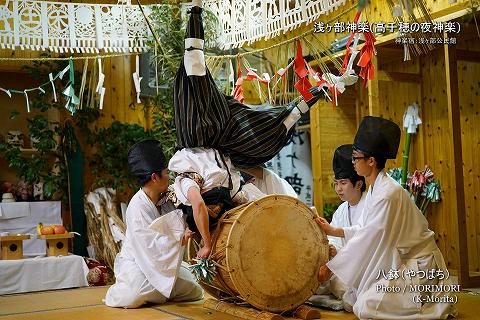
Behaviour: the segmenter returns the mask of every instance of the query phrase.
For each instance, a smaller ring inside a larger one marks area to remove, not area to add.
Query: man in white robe
[[[337,209],[332,217],[331,226],[337,228],[351,227],[357,225],[363,210],[366,196],[365,189],[366,191],[365,178],[357,174],[351,160],[352,144],[339,146],[335,151],[332,163],[334,174],[334,184],[336,193],[343,202]],[[348,300],[348,297],[343,299],[345,293],[349,294],[347,286],[334,275],[323,285],[316,291],[317,295],[332,294],[339,299]],[[332,236],[328,236],[330,247],[330,258],[333,258],[346,244],[346,239]],[[328,306],[324,298],[314,296],[310,300],[311,304],[322,306]],[[351,306],[347,301],[342,301],[344,309],[351,312]]]
[[[129,150],[128,159],[130,170],[137,177],[139,184],[143,186],[131,199],[126,212],[126,233],[122,248],[115,260],[114,268],[116,283],[109,288],[106,295],[105,304],[111,307],[136,308],[146,303],[163,303],[168,300],[177,301],[188,301],[199,300],[203,298],[203,291],[187,268],[182,263],[184,245],[191,233],[185,233],[185,223],[182,217],[182,211],[177,209],[164,195],[168,188],[169,178],[166,160],[159,142],[155,140],[146,140],[136,144]],[[167,218],[163,222],[163,232],[158,232],[148,227],[160,216]]]
[[[435,242],[434,233],[428,229],[428,222],[404,189],[384,172],[385,161],[396,157],[400,138],[400,129],[394,122],[377,117],[364,117],[355,137],[352,161],[358,174],[364,176],[370,185],[365,202],[364,212],[358,226],[339,228],[332,227],[325,219],[321,218],[316,220],[328,235],[343,237],[347,240],[346,246],[331,260],[319,270],[319,282],[325,282],[333,273],[348,286],[356,289],[356,294],[350,296],[355,315],[361,319],[444,319],[456,313],[450,302],[449,293],[442,290],[442,285],[450,284],[446,278],[447,270],[443,257]],[[429,288],[414,285],[438,285],[425,291],[420,290]],[[426,277],[430,270],[434,270],[435,277]],[[437,299],[443,302],[430,302]]]

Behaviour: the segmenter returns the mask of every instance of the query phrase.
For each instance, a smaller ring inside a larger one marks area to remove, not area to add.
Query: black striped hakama
[[[203,53],[203,27],[201,15],[202,7],[192,7],[185,38],[185,54],[176,75],[174,93],[174,109],[177,149],[203,147],[218,149],[223,154],[231,159],[233,164],[238,167],[251,167],[260,165],[274,157],[285,145],[292,130],[291,126],[287,127],[284,123],[295,107],[276,107],[260,109],[253,109],[220,92],[205,64]],[[310,106],[318,100],[319,94],[303,105]]]

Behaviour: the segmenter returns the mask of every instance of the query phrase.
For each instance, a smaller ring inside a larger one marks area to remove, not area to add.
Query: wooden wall
[[[459,100],[461,131],[463,163],[464,190],[465,194],[466,226],[469,261],[469,266],[471,273],[478,274],[480,271],[480,214],[480,162],[479,158],[480,150],[480,84],[478,76],[480,73],[480,44],[476,41],[470,41],[459,44],[457,53],[458,65]],[[466,52],[476,52],[477,59],[463,60],[460,54],[458,54],[460,50],[469,50]]]
[[[480,71],[480,48],[472,48],[471,42],[459,36],[458,41],[464,41],[457,47],[470,47],[477,55],[477,61],[458,61],[458,79],[460,107],[466,218],[466,235],[459,234],[458,227],[456,190],[455,183],[455,167],[463,165],[454,161],[453,134],[447,99],[445,64],[445,55],[443,45],[426,55],[404,63],[394,61],[390,63],[382,61],[382,49],[379,47],[376,91],[373,95],[378,95],[378,109],[371,109],[371,97],[374,85],[365,90],[359,88],[357,95],[357,112],[362,116],[370,114],[384,117],[392,120],[401,126],[404,108],[416,100],[419,104],[423,123],[413,138],[410,153],[409,170],[421,169],[428,164],[441,182],[442,190],[442,202],[433,204],[427,214],[431,229],[436,232],[436,241],[444,256],[450,270],[457,270],[459,266],[459,237],[467,236],[469,259],[469,268],[471,272],[478,272],[480,265],[480,219],[479,215],[480,163],[477,155],[480,150],[479,114],[480,106],[478,75]],[[334,149],[330,140],[322,140],[330,125],[325,125],[320,128],[320,147],[322,151],[322,164],[327,155],[331,155]],[[325,187],[331,179],[331,169],[323,166],[321,181],[324,201],[330,201],[332,195]],[[405,134],[403,132],[397,159],[387,161],[387,169],[401,166],[404,149]],[[341,127],[346,120],[358,125],[351,118],[341,116],[338,122]],[[320,114],[320,123],[329,116],[330,110],[324,109],[324,113]],[[350,142],[354,135],[347,129],[345,135],[351,134]]]
[[[355,88],[351,87],[346,90],[344,95],[339,96],[338,104],[335,108],[331,102],[323,101],[316,104],[311,114],[311,127],[318,127],[317,135],[312,133],[312,151],[317,153],[312,158],[312,165],[317,166],[317,170],[314,174],[314,178],[321,177],[315,184],[314,192],[315,202],[318,211],[321,207],[318,202],[339,204],[339,200],[332,185],[334,177],[332,166],[333,156],[334,151],[339,145],[352,143],[352,136],[355,134],[357,126],[356,121],[356,93]],[[318,184],[321,184],[322,193],[318,192]]]
[[[332,178],[331,160],[335,148],[344,143],[351,143],[360,120],[365,115],[381,116],[392,120],[401,126],[405,107],[418,101],[423,122],[417,134],[413,136],[410,152],[409,170],[422,169],[428,163],[442,185],[442,202],[432,205],[427,215],[431,229],[436,232],[436,241],[444,256],[449,268],[454,272],[459,269],[462,238],[468,244],[469,268],[472,274],[480,270],[480,218],[478,213],[480,209],[480,161],[478,157],[480,149],[480,104],[478,75],[480,71],[480,42],[473,27],[462,24],[462,32],[457,35],[456,57],[458,80],[461,144],[463,163],[456,163],[454,157],[456,148],[454,144],[455,126],[452,116],[457,110],[450,102],[452,94],[447,87],[447,81],[446,64],[456,55],[448,55],[443,45],[422,57],[412,57],[411,61],[403,62],[403,47],[390,43],[377,44],[378,55],[374,60],[375,68],[375,79],[369,83],[366,89],[358,83],[353,91],[346,91],[341,97],[338,108],[333,111],[329,103],[319,103],[311,111],[311,132],[315,204],[320,213],[324,203],[335,202],[336,196],[330,185]],[[450,5],[447,0],[425,0],[432,17],[447,21],[467,14],[468,1],[459,1]],[[466,234],[459,234],[459,206],[456,187],[457,179],[455,169],[463,168],[463,187],[465,192]],[[374,1],[367,10],[369,22],[393,20],[385,1]],[[256,47],[266,47],[276,42],[296,36],[312,28],[310,25],[281,36],[277,39],[257,43]],[[405,134],[403,132],[397,159],[387,161],[387,169],[401,166],[404,149]],[[332,33],[319,34],[320,39],[327,44],[343,35]],[[353,5],[354,1],[348,2],[321,21],[326,21]],[[337,20],[352,21],[355,9]],[[267,52],[266,56],[270,61],[276,54]],[[310,54],[304,45],[304,55]]]
[[[121,56],[102,59],[105,76],[104,86],[106,90],[103,107],[100,118],[94,126],[101,127],[108,127],[114,120],[135,124],[146,127],[152,124],[142,105],[135,104],[133,80],[131,72],[134,67],[135,56]],[[20,95],[14,95],[12,99],[2,92],[0,98],[1,110],[0,133],[5,135],[8,130],[19,127],[27,135],[26,118],[32,116],[37,112],[27,114],[25,106],[25,99]],[[30,62],[24,61],[0,61],[1,87],[22,90],[26,88],[34,87],[39,84],[35,80],[28,77],[26,73],[22,70],[22,66]],[[24,50],[0,50],[0,57],[25,58],[38,58],[41,52]],[[2,165],[0,172],[0,179],[17,181],[14,172],[8,169],[3,157],[0,161]],[[85,186],[87,190],[95,180],[91,175],[87,166],[85,166]],[[51,115],[50,118],[62,121],[69,117],[67,111],[63,110],[55,115]],[[14,107],[21,112],[19,118],[13,121],[9,119],[10,110]],[[75,70],[83,71],[83,60],[74,60]],[[29,94],[30,98],[37,93],[33,92]],[[87,154],[93,151],[86,147]],[[61,89],[57,84],[57,95]],[[90,61],[90,68],[95,61]],[[74,79],[78,84],[81,79]],[[53,74],[60,70],[52,70]],[[96,78],[94,83],[96,87]]]

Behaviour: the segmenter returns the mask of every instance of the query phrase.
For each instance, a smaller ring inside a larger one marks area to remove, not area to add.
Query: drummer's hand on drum
[[[325,218],[321,217],[316,217],[318,218],[315,218],[316,223],[322,228],[327,235],[339,237],[344,237],[344,232],[342,228],[335,228],[331,226]]]
[[[319,217],[315,218],[316,223],[324,230],[327,235],[333,235],[334,228],[330,225],[326,219],[322,217]]]
[[[329,244],[329,257],[332,258],[337,254],[337,251],[335,246],[331,244]]]
[[[206,259],[208,258],[210,254],[212,249],[211,246],[203,246],[197,253],[197,258],[202,259]]]
[[[320,283],[321,284],[329,280],[332,275],[332,273],[330,269],[325,265],[324,265],[320,267],[318,274],[318,279]]]

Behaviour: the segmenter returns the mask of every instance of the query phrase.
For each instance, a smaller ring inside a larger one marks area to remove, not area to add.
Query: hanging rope
[[[241,53],[234,55],[207,55],[207,59],[225,59],[241,57],[251,55],[269,50],[282,46],[287,45],[314,33],[313,28],[297,36],[276,44],[272,45],[268,47],[257,49]],[[357,5],[353,5],[353,6],[340,13],[331,19],[325,22],[325,24],[328,24],[338,20],[342,16],[357,8]]]
[[[232,55],[206,55],[207,59],[228,59],[242,57],[252,55],[269,50],[290,44],[296,41],[314,33],[313,28],[297,36],[265,48],[261,48]],[[34,60],[41,61],[66,61],[71,58],[65,57],[44,57],[26,58],[0,57],[0,61],[30,61]],[[135,55],[139,53],[120,53],[118,54],[113,54],[89,56],[80,56],[72,57],[73,60],[82,60],[89,59],[108,58]],[[147,22],[147,24],[155,39],[155,41],[158,45],[159,49],[163,51],[163,48],[159,39],[155,32],[154,32],[150,22],[146,16],[140,3],[138,0],[137,2]],[[338,20],[342,16],[357,8],[358,6],[354,5],[325,22],[327,24],[331,23]]]
[[[87,56],[58,57],[33,57],[29,58],[23,57],[16,58],[8,57],[0,57],[0,61],[34,61],[32,60],[39,61],[68,61],[72,59],[75,60],[82,60],[103,58],[120,57],[134,55],[138,55],[138,53],[134,52],[130,53],[112,54],[103,55]]]

